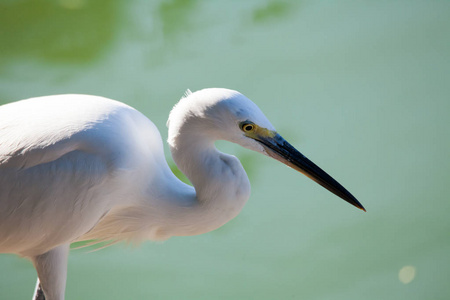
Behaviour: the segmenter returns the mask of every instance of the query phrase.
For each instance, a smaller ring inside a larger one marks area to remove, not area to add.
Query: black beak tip
[[[358,207],[358,208],[365,212],[367,212],[365,208],[361,205],[356,207]]]
[[[346,201],[358,208],[365,212],[367,212],[363,205],[356,199],[356,198],[352,197],[349,199],[342,198]]]

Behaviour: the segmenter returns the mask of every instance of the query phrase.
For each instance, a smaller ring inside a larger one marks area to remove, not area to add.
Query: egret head
[[[300,172],[351,204],[361,209],[365,210],[355,197],[348,192],[345,188],[320,168],[303,155],[291,145],[280,135],[258,107],[250,100],[239,92],[226,89],[211,88],[198,91],[194,93],[188,92],[173,109],[170,114],[168,123],[169,127],[169,143],[172,148],[176,148],[177,136],[189,130],[189,133],[196,132],[204,137],[207,141],[222,140],[231,141],[251,150],[262,153],[279,161]]]

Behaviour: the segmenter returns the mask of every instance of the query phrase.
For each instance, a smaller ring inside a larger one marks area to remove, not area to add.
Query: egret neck
[[[215,140],[208,134],[208,131],[196,130],[189,130],[187,123],[181,128],[182,134],[176,136],[170,144],[173,158],[178,167],[188,178],[194,186],[196,195],[195,200],[195,204],[191,209],[199,211],[198,218],[195,223],[199,225],[194,234],[199,234],[213,230],[223,225],[235,217],[239,214],[250,195],[250,184],[244,169],[239,161],[236,157],[220,152],[214,145]]]

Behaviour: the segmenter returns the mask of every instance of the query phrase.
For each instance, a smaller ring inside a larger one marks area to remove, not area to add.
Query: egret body
[[[235,217],[242,209],[250,194],[250,184],[242,165],[236,157],[218,151],[213,144],[217,140],[226,140],[274,158],[303,173],[343,199],[361,209],[362,205],[343,187],[284,140],[256,105],[240,93],[225,89],[205,89],[194,93],[188,92],[171,111],[168,123],[169,132],[168,141],[173,158],[178,167],[189,179],[193,186],[181,182],[171,171],[165,159],[161,137],[155,125],[140,112],[122,103],[101,97],[84,95],[62,95],[34,98],[4,105],[0,109],[0,253],[14,253],[30,259],[37,270],[40,287],[35,296],[51,300],[64,300],[69,243],[83,240],[139,242],[145,240],[164,240],[174,236],[198,235],[216,229]]]

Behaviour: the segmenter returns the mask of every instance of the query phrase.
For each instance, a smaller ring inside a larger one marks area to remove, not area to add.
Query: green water
[[[450,1],[374,1],[370,2],[328,1],[200,1],[1,0],[0,5],[0,102],[4,103],[35,96],[65,93],[82,93],[106,96],[131,104],[152,119],[166,139],[165,122],[170,110],[187,88],[226,87],[241,91],[259,105],[282,135],[349,189],[367,207],[367,214],[357,210],[305,177],[268,158],[226,143],[219,143],[220,148],[241,158],[252,182],[252,197],[240,215],[221,229],[201,236],[176,238],[163,243],[147,242],[136,248],[120,244],[90,254],[85,250],[73,250],[70,256],[66,299],[450,299],[450,293],[450,175]],[[11,255],[0,255],[0,299],[30,299],[34,286],[36,273],[29,262]]]

